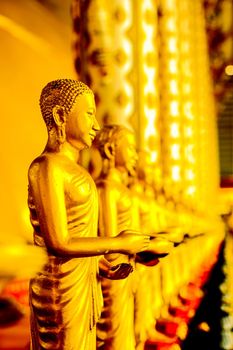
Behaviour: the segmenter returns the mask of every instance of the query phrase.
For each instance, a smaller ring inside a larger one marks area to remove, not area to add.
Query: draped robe
[[[48,262],[30,283],[31,329],[33,350],[96,350],[96,325],[100,312],[102,304],[102,297],[101,288],[97,281],[98,265],[98,257],[73,258],[67,257],[59,257],[52,254],[47,250],[48,258]],[[64,177],[65,205],[67,217],[67,226],[69,239],[72,243],[72,239],[97,236],[98,204],[98,198],[95,185],[90,175],[79,165],[75,164],[75,166],[64,169]],[[35,245],[47,248],[45,243],[44,234],[41,229],[37,210],[30,185],[29,186],[29,193],[28,202],[30,210],[32,224],[34,228],[34,239]]]
[[[104,303],[100,319],[97,325],[97,330],[98,350],[135,350],[134,321],[134,305],[133,282],[133,273],[126,278],[121,280],[109,280],[102,278],[101,281]],[[104,221],[108,219],[105,206],[103,204],[107,191],[115,191],[116,211],[116,229],[117,233],[127,229],[132,229],[132,203],[129,190],[122,182],[120,175],[117,171],[112,171],[110,175],[104,180],[98,182],[97,185],[100,201],[100,209],[99,232],[100,236],[111,235],[111,232],[106,232]],[[134,260],[125,255],[115,254],[109,254],[107,257],[114,266],[120,263],[129,263],[134,264]]]

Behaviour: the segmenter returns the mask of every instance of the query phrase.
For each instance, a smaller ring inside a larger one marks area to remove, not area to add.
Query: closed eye
[[[87,112],[88,116],[93,117],[94,117],[94,112],[93,111],[89,111]]]

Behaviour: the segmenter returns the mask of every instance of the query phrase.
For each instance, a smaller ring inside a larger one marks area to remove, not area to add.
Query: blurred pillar
[[[181,84],[180,88],[181,106],[180,114],[182,135],[182,150],[183,186],[182,196],[185,203],[186,201],[198,199],[198,178],[199,174],[198,161],[198,151],[197,149],[199,133],[198,128],[197,100],[196,91],[196,80],[195,76],[196,64],[195,59],[196,55],[195,46],[195,33],[193,11],[193,0],[187,0],[185,1],[179,1],[179,18],[183,20],[179,20],[180,46],[179,44],[180,52],[180,78]]]
[[[130,0],[122,1],[114,0],[110,2],[106,0],[73,0],[73,12],[75,37],[74,45],[76,69],[78,76],[94,90],[97,102],[97,117],[102,124],[116,122],[132,128],[136,131],[139,148],[149,149],[153,160],[162,173],[166,194],[182,201],[192,207],[205,210],[211,208],[216,196],[219,178],[217,136],[216,138],[216,117],[207,46],[203,0]]]
[[[162,135],[163,172],[165,179],[165,188],[170,196],[181,192],[182,200],[192,207],[204,210],[212,209],[212,203],[216,201],[219,178],[217,136],[215,107],[209,63],[203,6],[202,0],[191,1],[171,0],[161,0],[159,10],[159,24],[161,44],[160,51],[161,101]]]
[[[183,176],[182,171],[182,132],[181,117],[181,101],[180,68],[179,64],[180,60],[179,39],[179,23],[178,0],[160,0],[159,13],[160,57],[160,86],[161,104],[162,146],[162,159],[163,173],[165,190],[168,195],[174,194],[174,190],[179,193]]]
[[[137,112],[139,126],[138,135],[140,148],[149,150],[151,155],[151,160],[159,171],[161,159],[160,154],[160,139],[161,133],[160,126],[159,103],[159,88],[158,84],[159,80],[159,76],[158,24],[157,11],[158,5],[156,0],[147,0],[143,1],[137,0],[132,3],[134,3],[134,25],[136,29],[136,38],[135,42],[136,46],[135,55],[135,64],[137,79],[136,93],[134,94],[137,96],[135,105]]]
[[[93,90],[95,95],[97,106],[97,118],[101,124],[117,122],[126,126],[131,127],[131,123],[136,128],[135,124],[137,120],[135,113],[134,68],[133,34],[132,31],[133,17],[132,0],[119,1],[115,0],[110,1],[106,0],[91,0],[87,1],[77,0],[73,0],[72,9],[75,37],[74,40],[75,67],[79,78],[88,84]]]
[[[159,97],[158,78],[158,60],[157,11],[157,0],[130,0],[122,1],[114,0],[110,2],[106,0],[94,0],[88,1],[74,0],[72,8],[75,37],[74,43],[75,61],[76,70],[79,77],[91,87],[95,93],[97,105],[97,117],[101,124],[119,123],[135,130],[139,148],[150,149],[152,160],[159,166],[160,140],[158,106]]]
[[[194,48],[196,53],[195,58],[195,64],[196,68],[194,73],[196,81],[195,83],[198,126],[198,137],[196,141],[197,149],[197,159],[198,179],[197,183],[198,189],[198,205],[201,206],[202,211],[207,211],[210,215],[214,208],[214,203],[217,204],[217,190],[219,186],[219,163],[218,156],[217,133],[216,113],[212,81],[210,71],[210,67],[207,43],[207,37],[205,27],[205,21],[202,0],[193,2],[193,7],[194,29],[195,33],[194,40],[195,45]]]

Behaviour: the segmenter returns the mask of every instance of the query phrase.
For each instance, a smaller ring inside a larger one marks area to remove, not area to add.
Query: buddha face
[[[66,140],[73,146],[78,149],[82,149],[90,147],[96,135],[96,133],[100,128],[95,116],[96,110],[94,98],[93,94],[89,93],[84,93],[83,95],[79,95],[76,99],[75,103],[71,111],[67,117],[66,126]]]
[[[122,135],[121,135],[117,143],[115,150],[115,166],[118,168],[122,169],[126,169],[130,175],[134,175],[135,171],[136,163],[137,161],[136,144],[134,136],[131,132],[127,131]]]

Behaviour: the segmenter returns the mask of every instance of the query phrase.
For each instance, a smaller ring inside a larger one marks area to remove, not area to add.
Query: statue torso
[[[103,203],[101,199],[105,192],[107,191],[111,192],[111,196],[115,202],[116,206],[116,213],[115,211],[117,226],[117,234],[124,230],[131,228],[132,220],[132,200],[129,189],[127,187],[122,181],[121,177],[119,172],[113,170],[109,173],[107,177],[98,181],[97,186],[99,194],[100,202],[100,207]],[[101,208],[101,211],[105,210],[107,208]]]
[[[67,218],[67,224],[69,239],[75,238],[76,236],[81,237],[96,236],[97,234],[98,198],[95,184],[88,172],[79,165],[69,160],[63,158],[59,159],[59,156],[55,156],[49,161],[54,161],[56,167],[58,167],[56,181],[62,182],[63,189],[64,202]],[[41,231],[35,195],[39,195],[39,190],[34,181],[30,181],[29,177],[28,203],[31,217],[31,222],[34,228],[35,236],[35,243],[39,245],[44,245],[43,234]],[[39,172],[40,162],[34,164],[35,172]],[[57,186],[55,182],[53,186]]]

